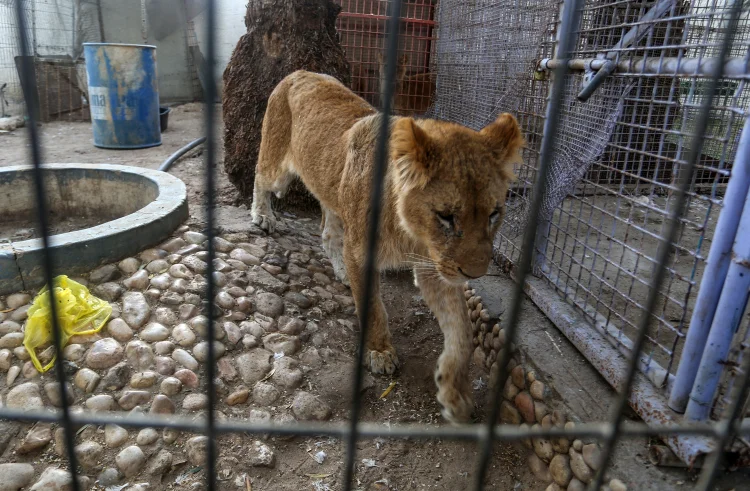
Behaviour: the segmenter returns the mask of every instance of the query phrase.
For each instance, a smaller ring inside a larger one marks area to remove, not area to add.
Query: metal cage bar
[[[467,425],[434,429],[418,425],[398,425],[391,427],[359,422],[364,349],[371,289],[376,274],[375,261],[384,177],[386,168],[390,117],[396,71],[401,1],[392,0],[388,20],[386,76],[382,116],[373,175],[370,222],[368,226],[367,259],[364,272],[365,284],[360,320],[359,344],[353,384],[354,390],[350,422],[344,423],[279,425],[215,420],[215,370],[213,294],[215,290],[213,271],[215,220],[213,208],[215,199],[215,77],[215,1],[208,0],[206,18],[208,35],[205,122],[207,149],[205,160],[206,210],[208,245],[208,330],[207,392],[209,408],[206,418],[197,420],[176,416],[168,417],[133,415],[127,417],[111,414],[71,414],[66,395],[66,378],[62,361],[55,364],[63,408],[56,411],[17,411],[0,407],[0,419],[59,422],[63,425],[73,490],[79,490],[74,444],[74,425],[84,423],[100,424],[115,423],[133,427],[166,427],[207,434],[207,490],[216,489],[216,439],[219,434],[231,432],[263,433],[283,435],[330,435],[345,439],[347,451],[344,469],[344,489],[351,489],[357,438],[381,437],[449,438],[476,442],[481,446],[474,489],[483,490],[486,471],[491,460],[493,441],[515,441],[530,437],[592,437],[606,441],[603,463],[591,489],[599,489],[617,438],[647,435],[706,435],[717,439],[717,449],[705,466],[697,488],[709,490],[721,462],[724,448],[735,434],[750,435],[750,421],[740,421],[740,411],[747,396],[750,376],[750,357],[743,357],[725,419],[721,422],[689,425],[652,425],[623,423],[622,419],[650,321],[659,301],[660,287],[668,273],[667,259],[678,232],[703,140],[702,136],[708,127],[714,90],[703,102],[686,167],[681,170],[676,188],[676,205],[672,208],[663,247],[659,249],[653,278],[632,348],[624,384],[609,422],[578,425],[574,428],[523,428],[495,424],[499,408],[501,386],[495,391],[489,419],[482,425]],[[581,0],[566,0],[559,29],[558,63],[550,90],[539,155],[541,163],[535,173],[529,214],[534,225],[538,222],[544,196],[549,191],[551,162],[561,125],[568,61],[579,33],[576,28],[583,12]],[[47,284],[53,285],[54,255],[49,243],[47,207],[45,202],[42,146],[34,118],[36,102],[31,59],[26,57],[22,65],[24,75],[23,86],[31,121],[28,127],[39,223],[44,249],[44,271]],[[507,352],[517,332],[525,277],[530,270],[537,227],[531,226],[526,228],[520,251],[523,257],[518,265],[518,278],[508,320],[508,339],[498,365],[501,377],[506,375]],[[709,88],[718,88],[734,30],[729,28],[723,38],[718,58],[723,62],[713,65]],[[24,55],[30,52],[21,0],[15,0],[19,29],[19,41]],[[55,346],[58,353],[62,353],[54,295],[52,287],[50,293]],[[743,2],[734,2],[729,27],[736,26]]]

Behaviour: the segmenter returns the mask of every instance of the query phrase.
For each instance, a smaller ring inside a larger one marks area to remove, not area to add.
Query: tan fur
[[[447,122],[395,117],[391,119],[390,156],[385,178],[382,215],[377,258],[377,269],[412,267],[424,298],[436,316],[445,339],[444,350],[439,359],[435,377],[444,415],[451,421],[468,421],[473,408],[469,371],[472,348],[472,331],[463,296],[463,282],[486,274],[492,251],[492,240],[502,219],[506,194],[523,140],[516,121],[511,115],[504,114],[480,132]],[[262,130],[262,140],[256,174],[252,212],[252,222],[273,233],[276,220],[271,209],[271,192],[282,196],[293,177],[298,175],[323,208],[323,244],[340,279],[350,281],[354,302],[360,303],[363,288],[361,274],[365,260],[372,171],[381,116],[367,103],[331,77],[298,70],[284,79],[270,96]],[[387,324],[387,317],[376,279],[369,323],[366,363],[374,373],[393,373],[399,364]]]

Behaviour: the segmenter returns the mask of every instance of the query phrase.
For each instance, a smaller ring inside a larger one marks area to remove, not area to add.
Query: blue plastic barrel
[[[156,146],[161,144],[159,101],[156,68],[156,47],[148,45],[101,43],[83,43],[88,83],[89,99],[94,141],[94,145],[101,148],[124,149],[132,149]]]

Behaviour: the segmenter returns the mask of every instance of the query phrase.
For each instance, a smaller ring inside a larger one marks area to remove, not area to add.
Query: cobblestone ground
[[[225,234],[216,239],[215,279],[218,292],[213,300],[217,308],[216,337],[218,405],[217,417],[276,422],[347,419],[357,322],[349,289],[337,281],[322,248],[316,219],[283,219],[278,233],[268,237],[250,226],[248,232]],[[63,353],[73,410],[199,415],[206,409],[204,370],[208,344],[204,339],[207,323],[202,307],[205,300],[206,235],[184,225],[169,241],[115,264],[105,265],[76,280],[88,285],[93,294],[112,303],[114,314],[99,334],[72,338]],[[87,488],[116,490],[204,488],[204,437],[167,430],[86,425],[76,432],[76,453]],[[328,438],[262,438],[246,435],[225,435],[219,439],[218,477],[222,489],[338,489],[343,457],[342,443]],[[454,489],[452,482],[467,482],[474,463],[462,455],[463,444],[456,442],[418,442],[362,441],[356,474],[362,489]],[[64,490],[70,484],[60,427],[45,423],[27,424],[0,422],[0,489]],[[399,298],[413,309],[403,326],[406,332],[429,323],[430,332],[410,331],[423,339],[421,347],[431,352],[421,363],[404,358],[415,369],[400,380],[418,387],[416,395],[397,388],[387,399],[378,397],[391,380],[366,377],[367,405],[363,417],[374,421],[441,422],[430,377],[441,345],[438,328],[414,289],[410,298]],[[0,299],[0,388],[5,406],[21,410],[61,405],[53,371],[39,375],[22,344],[24,320],[35,292],[20,292]],[[499,454],[506,468],[492,471],[511,488],[517,482],[515,469],[526,476],[520,455],[513,448]],[[52,358],[52,347],[37,351],[43,364]]]

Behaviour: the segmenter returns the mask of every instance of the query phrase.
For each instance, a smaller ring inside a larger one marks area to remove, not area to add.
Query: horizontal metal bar
[[[410,424],[390,425],[374,423],[359,423],[357,431],[359,438],[390,438],[443,439],[477,441],[484,437],[486,425],[448,425],[436,428],[420,424]],[[203,433],[206,426],[205,419],[178,415],[156,415],[92,412],[71,413],[71,420],[76,426],[117,424],[124,427],[139,428],[167,428],[190,432]],[[291,423],[285,424],[253,423],[243,419],[216,420],[215,431],[219,433],[238,433],[309,436],[314,435],[326,435],[336,437],[346,437],[350,431],[350,423],[345,421],[338,423]],[[606,438],[613,427],[608,423],[581,423],[572,428],[554,427],[524,427],[513,425],[495,425],[493,432],[497,440],[514,441],[527,438],[551,438],[555,437],[584,438]],[[689,435],[717,437],[725,426],[719,423],[710,423],[654,425],[638,422],[624,422],[622,428],[622,435],[630,437],[670,435]],[[1,409],[0,420],[56,423],[62,416],[61,410],[46,410],[26,411]],[[745,419],[735,424],[734,429],[739,435],[750,436],[750,419]]]
[[[357,19],[365,19],[382,21],[386,22],[389,18],[389,15],[368,14],[348,12],[341,12],[338,17],[342,19],[346,19],[350,18]],[[436,21],[427,19],[421,19],[406,17],[400,17],[400,22],[407,24],[417,24],[429,26],[435,26],[437,25]]]
[[[645,73],[666,76],[675,76],[679,75],[708,77],[716,70],[715,66],[721,61],[717,58],[653,57],[654,58],[635,57],[618,63],[614,72],[619,73],[641,74]],[[748,59],[736,57],[738,58],[729,58],[725,61],[721,77],[726,78],[750,79],[750,70],[748,70]],[[568,69],[581,71],[589,68],[596,71],[602,68],[610,60],[593,58],[579,58],[569,60]],[[545,58],[538,63],[537,71],[553,71],[561,63],[556,59]]]

